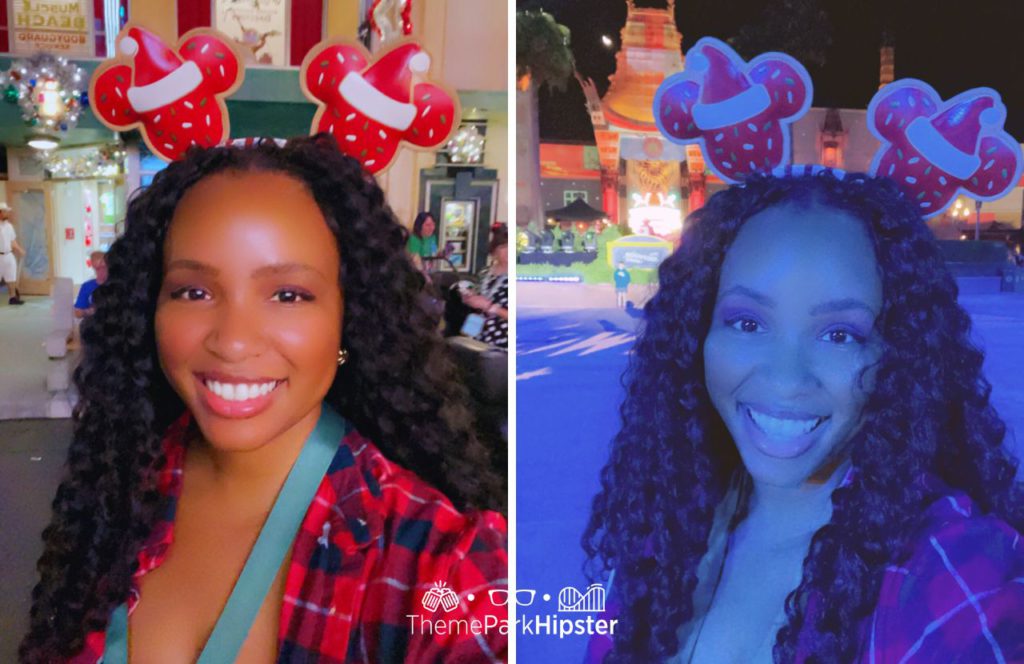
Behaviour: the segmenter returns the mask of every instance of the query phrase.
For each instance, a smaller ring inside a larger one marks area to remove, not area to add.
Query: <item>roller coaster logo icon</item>
[[[562,589],[558,596],[558,612],[581,613],[604,612],[605,608],[605,588],[600,584],[595,583],[590,585],[585,592],[581,592],[577,588],[569,586]]]

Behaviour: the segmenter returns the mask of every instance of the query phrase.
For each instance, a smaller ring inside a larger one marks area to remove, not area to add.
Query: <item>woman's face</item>
[[[872,245],[862,223],[851,215],[830,208],[785,206],[768,209],[748,219],[724,259],[711,326],[704,345],[705,375],[709,395],[733,438],[744,463],[755,480],[778,486],[797,486],[828,471],[848,453],[846,445],[857,430],[871,377],[861,381],[862,372],[879,357],[873,327],[882,305],[882,288]]]
[[[168,380],[193,414],[208,443],[221,450],[246,450],[259,448],[298,424],[318,415],[318,407],[334,379],[341,336],[343,296],[339,284],[339,257],[336,241],[314,199],[300,181],[275,172],[231,172],[212,175],[195,184],[182,198],[173,216],[164,248],[164,276],[156,310],[155,329],[160,362]]]
[[[436,224],[434,220],[430,215],[424,219],[421,229],[421,237],[429,237],[433,235],[436,229]]]

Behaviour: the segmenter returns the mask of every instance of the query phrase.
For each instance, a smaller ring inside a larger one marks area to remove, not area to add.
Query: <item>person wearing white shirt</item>
[[[0,285],[6,284],[10,294],[9,304],[18,305],[25,303],[20,297],[17,287],[17,265],[16,256],[24,256],[26,252],[16,240],[16,235],[14,227],[10,220],[11,210],[10,206],[4,202],[0,202]]]

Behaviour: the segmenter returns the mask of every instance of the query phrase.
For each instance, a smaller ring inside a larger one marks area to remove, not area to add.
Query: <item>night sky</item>
[[[1018,141],[1024,141],[1024,0],[816,0],[827,14],[831,40],[824,67],[807,66],[814,84],[814,106],[865,108],[878,87],[879,51],[883,31],[888,29],[895,47],[896,79],[911,77],[928,81],[944,99],[974,87],[989,86],[1000,92],[1008,113],[1006,128]],[[517,0],[518,9],[542,8],[571,30],[571,43],[578,72],[593,79],[602,95],[607,88],[626,15],[626,0]],[[704,35],[726,40],[734,36],[743,25],[757,22],[767,8],[781,3],[762,0],[676,0],[676,24],[683,37],[683,53]],[[541,135],[543,140],[593,142],[593,133],[579,84],[571,78],[563,92],[540,92]],[[637,6],[666,7],[664,0],[637,0]],[[610,50],[600,43],[602,33],[611,36],[616,46]]]

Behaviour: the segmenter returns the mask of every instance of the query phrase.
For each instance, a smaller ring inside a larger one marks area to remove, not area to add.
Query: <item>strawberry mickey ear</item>
[[[229,137],[229,119],[224,99],[240,87],[244,77],[244,70],[230,38],[214,30],[200,29],[188,31],[172,49],[158,36],[143,27],[129,23],[117,37],[117,54],[100,65],[91,77],[89,93],[92,107],[101,123],[116,131],[125,131],[138,127],[151,151],[167,161],[180,158],[191,145],[208,147],[220,144]]]
[[[725,182],[737,182],[754,172],[767,172],[790,161],[790,130],[782,125],[794,122],[808,111],[813,94],[810,76],[800,63],[788,55],[772,52],[762,54],[747,64],[727,43],[705,36],[686,53],[686,69],[665,79],[655,94],[653,109],[657,128],[673,143],[700,145],[710,169]]]
[[[458,126],[460,115],[459,97],[440,86],[424,81],[431,66],[431,57],[416,41],[402,40],[377,56],[372,55],[359,43],[334,39],[319,43],[309,51],[300,68],[300,80],[304,95],[319,106],[312,123],[311,133],[325,132],[334,135],[342,152],[359,160],[367,172],[377,173],[387,168],[393,161],[401,144],[420,149],[435,149],[446,142]]]
[[[916,79],[903,79],[886,86],[875,95],[868,107],[867,120],[869,129],[882,143],[871,165],[870,174],[892,178],[916,205],[924,218],[932,217],[946,210],[961,191],[978,200],[987,201],[1001,198],[1019,181],[1024,163],[1020,144],[1002,129],[1007,112],[997,92],[988,88],[976,88],[960,94],[945,102],[931,86]]]

